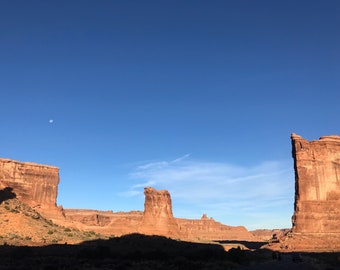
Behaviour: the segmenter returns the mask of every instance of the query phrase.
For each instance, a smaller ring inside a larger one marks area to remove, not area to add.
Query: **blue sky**
[[[147,184],[159,189],[168,189],[172,195],[174,216],[178,217],[199,218],[204,213],[228,225],[245,225],[248,229],[290,227],[294,200],[294,176],[290,136],[293,131],[311,141],[325,135],[340,134],[339,115],[340,87],[340,1],[95,1],[13,1],[0,2],[0,112],[2,116],[0,138],[0,157],[54,165],[60,168],[60,182],[58,200],[65,208],[111,209],[115,211],[143,210],[144,197],[143,189]]]

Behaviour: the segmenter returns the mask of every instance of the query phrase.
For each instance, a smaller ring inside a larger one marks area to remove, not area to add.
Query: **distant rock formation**
[[[0,158],[0,189],[10,188],[14,195],[20,200],[32,207],[46,209],[52,209],[56,208],[56,200],[58,191],[59,177],[59,170],[57,167],[26,162],[22,162]]]
[[[340,136],[326,136],[314,141],[308,141],[293,133],[291,137],[292,141],[292,154],[294,159],[295,177],[295,203],[293,221],[293,233],[335,233],[340,234]]]
[[[212,218],[208,218],[204,213],[201,219],[195,219],[175,218],[173,215],[171,197],[169,192],[165,190],[157,190],[151,187],[146,187],[144,190],[145,199],[144,208],[144,212],[139,211],[123,212],[102,211],[77,209],[64,209],[64,213],[69,226],[74,226],[81,229],[91,230],[109,235],[120,235],[137,232],[149,235],[160,235],[173,238],[187,240],[247,240],[253,240],[257,238],[243,226],[228,226],[216,221]]]
[[[202,215],[201,219],[194,219],[176,218],[176,221],[180,229],[181,234],[187,236],[184,238],[195,240],[248,240],[246,241],[254,240],[256,237],[251,233],[243,226],[231,226],[225,225],[217,221],[212,218],[208,218],[206,214]]]
[[[63,226],[64,225],[75,227],[79,229],[95,231],[104,235],[113,235],[118,236],[126,234],[133,233],[137,232],[140,225],[142,221],[143,215],[142,211],[119,212],[105,211],[94,210],[78,209],[63,209],[63,212],[66,218],[65,220],[61,220]]]

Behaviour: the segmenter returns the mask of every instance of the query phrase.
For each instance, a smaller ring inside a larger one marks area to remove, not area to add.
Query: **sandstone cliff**
[[[255,239],[256,237],[251,233],[243,226],[231,226],[225,225],[217,221],[212,218],[208,218],[206,214],[202,215],[201,219],[194,219],[176,218],[177,223],[180,229],[181,234],[187,238],[187,239],[196,240],[246,240],[250,241]]]
[[[143,218],[143,212],[141,211],[120,212],[104,211],[95,210],[75,209],[64,209],[64,213],[66,218],[67,219],[62,221],[64,225],[75,227],[79,229],[95,231],[105,235],[113,235],[118,236],[126,234],[133,233],[137,232]]]
[[[295,178],[295,194],[294,213],[292,219],[292,231],[285,236],[280,238],[280,242],[272,245],[272,249],[295,251],[340,251],[340,147],[340,136],[325,136],[313,141],[307,141],[300,136],[293,133],[291,136],[292,146],[292,155],[294,160]]]
[[[46,209],[51,209],[56,208],[56,202],[59,180],[59,170],[57,167],[37,164],[36,163],[20,162],[8,159],[4,159],[0,158],[0,189],[11,188],[16,197],[31,207],[36,207]]]
[[[298,233],[340,233],[340,140],[340,136],[328,136],[322,137],[318,140],[310,142],[295,134],[292,134],[292,152],[294,160],[295,174],[295,189],[295,206],[293,220],[293,232]]]
[[[144,213],[141,225],[139,229],[139,232],[146,234],[164,235],[172,238],[180,237],[180,232],[177,224],[172,212],[172,204],[170,194],[167,190],[157,190],[151,187],[146,187],[144,190],[145,199],[144,208]]]

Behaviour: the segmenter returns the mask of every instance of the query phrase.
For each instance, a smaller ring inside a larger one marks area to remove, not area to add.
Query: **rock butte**
[[[181,234],[177,223],[173,215],[172,210],[172,204],[170,194],[167,190],[156,190],[150,187],[146,187],[144,190],[145,199],[144,208],[144,214],[139,229],[141,233],[149,234],[151,233],[159,235],[165,235],[170,236],[174,238],[180,238]]]

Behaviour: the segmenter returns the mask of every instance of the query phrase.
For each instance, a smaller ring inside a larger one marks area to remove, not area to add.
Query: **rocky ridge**
[[[0,202],[0,245],[21,245],[30,246],[66,243],[73,244],[88,240],[96,239],[101,236],[93,232],[87,232],[74,228],[70,228],[56,224],[42,215],[36,210],[16,198],[10,198]]]

